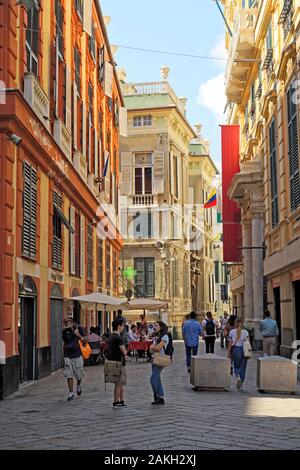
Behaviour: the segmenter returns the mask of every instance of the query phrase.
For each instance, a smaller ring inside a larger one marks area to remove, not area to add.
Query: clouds
[[[198,93],[197,103],[212,112],[218,124],[224,122],[225,119],[224,110],[227,100],[225,93],[224,79],[224,75],[226,64],[226,60],[215,60],[214,62],[222,71],[199,86]],[[210,56],[220,59],[225,59],[227,55],[224,42],[224,37],[222,36],[218,38],[216,43],[210,52]]]
[[[214,114],[218,124],[224,122],[224,110],[227,100],[225,95],[224,84],[224,74],[223,72],[210,79],[206,82],[200,85],[198,92],[198,98],[197,102],[208,109]]]

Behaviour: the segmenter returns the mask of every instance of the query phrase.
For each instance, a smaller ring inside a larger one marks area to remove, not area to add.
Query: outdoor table
[[[132,341],[128,343],[128,352],[133,351],[140,351],[147,352],[152,344],[153,344],[153,341],[149,340],[144,340],[142,341]],[[136,356],[136,361],[138,358],[138,356]]]

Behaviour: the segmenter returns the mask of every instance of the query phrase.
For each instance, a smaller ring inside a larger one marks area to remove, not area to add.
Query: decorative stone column
[[[239,317],[243,318],[244,316],[243,296],[241,292],[238,292],[237,297],[237,313],[238,317]]]
[[[245,298],[244,296],[245,312],[244,319],[245,323],[252,324],[254,319],[253,298],[253,281],[252,258],[252,249],[244,249],[243,252],[244,272],[245,286]],[[242,227],[243,231],[243,247],[252,247],[252,228],[251,219],[247,218],[244,218]]]

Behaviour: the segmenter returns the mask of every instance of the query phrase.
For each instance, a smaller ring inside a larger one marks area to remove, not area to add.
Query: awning
[[[70,223],[65,216],[60,208],[55,204],[54,203],[54,208],[61,221],[71,233],[75,233],[75,231],[73,227],[72,227]]]
[[[116,297],[111,296],[96,292],[93,293],[76,297],[70,297],[69,300],[78,301],[81,303],[86,304],[83,306],[88,307],[93,306],[96,304],[105,305],[105,310],[115,310],[119,309],[121,305],[124,300]]]
[[[159,310],[168,309],[168,303],[164,301],[157,300],[153,300],[146,298],[139,298],[141,299],[136,299],[129,301],[125,302],[124,301],[120,307],[120,309],[125,310],[147,310],[152,311]]]

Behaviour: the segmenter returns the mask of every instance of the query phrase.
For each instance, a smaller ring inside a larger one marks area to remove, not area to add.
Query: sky
[[[224,91],[224,73],[226,65],[226,60],[213,60],[212,57],[225,58],[224,36],[225,27],[220,13],[215,2],[211,0],[153,0],[149,1],[135,0],[100,0],[103,15],[111,16],[111,22],[107,27],[109,37],[111,45],[126,46],[179,53],[209,56],[209,59],[204,59],[137,51],[119,47],[115,55],[115,59],[118,67],[126,69],[128,82],[149,82],[161,80],[160,68],[164,63],[170,67],[169,82],[178,96],[184,96],[188,99],[187,104],[187,118],[192,126],[199,121],[203,125],[202,136],[211,142],[211,155],[217,167],[221,170],[220,137],[219,124],[226,122],[223,112],[226,102]]]

